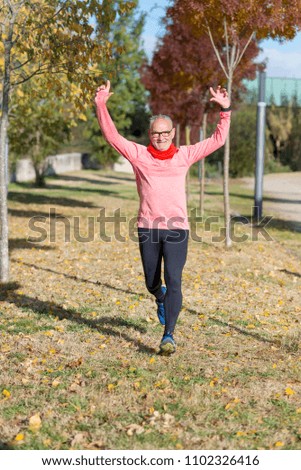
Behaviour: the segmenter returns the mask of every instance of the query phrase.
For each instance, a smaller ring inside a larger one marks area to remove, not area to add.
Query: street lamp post
[[[257,118],[256,141],[256,160],[255,183],[255,195],[254,218],[258,221],[262,216],[263,187],[264,163],[265,141],[265,133],[266,113],[265,90],[265,86],[266,72],[259,72],[259,88],[257,108]]]

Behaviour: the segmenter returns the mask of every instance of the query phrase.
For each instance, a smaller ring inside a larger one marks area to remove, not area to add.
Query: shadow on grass
[[[47,251],[56,249],[54,248],[56,247],[45,245],[37,244],[27,241],[27,239],[23,238],[19,238],[15,239],[9,239],[9,250],[11,251],[21,249],[35,249]]]
[[[81,182],[79,181],[86,182],[92,184],[98,184],[96,185],[105,184],[115,184],[112,182],[105,182],[102,180],[103,176],[102,174],[99,178],[100,179],[91,179],[80,176],[63,175],[59,176],[59,175],[56,177],[54,177],[49,180],[52,181],[50,180],[57,181],[70,181]],[[48,188],[48,183],[47,186]]]
[[[70,176],[66,175],[59,176],[55,178],[56,180],[77,181],[81,181],[93,184],[115,184],[114,181],[104,181],[107,179],[120,181],[131,182],[135,182],[135,180],[134,175],[132,178],[124,176],[111,175],[107,175],[101,174],[100,176],[99,174],[99,179],[91,179],[80,176]]]
[[[301,204],[301,200],[299,200],[283,198],[268,196],[263,196],[263,202],[281,203],[296,204]],[[231,198],[232,197],[243,199],[252,200],[254,201],[254,194],[245,194],[230,192],[229,194]],[[205,195],[223,196],[223,191],[205,190]]]
[[[280,272],[282,272],[286,274],[301,278],[301,274],[299,273],[293,272],[286,269],[281,269]]]
[[[286,220],[272,217],[271,221],[269,224],[269,228],[274,228],[280,231],[282,231],[301,232],[301,223],[300,221],[292,220]]]
[[[0,442],[0,450],[13,450],[15,449],[14,446],[13,447],[10,443]]]
[[[39,217],[40,218],[50,218],[48,217],[54,218],[59,217],[63,217],[63,214],[59,213],[60,212],[55,212],[55,214],[49,211],[47,212],[31,210],[26,210],[20,209],[22,210],[16,209],[9,209],[8,211],[11,216],[15,217],[26,218],[30,219],[34,217],[37,221]]]
[[[74,280],[78,282],[97,285],[128,294],[136,295],[140,297],[146,295],[143,293],[139,293],[131,291],[130,290],[117,287],[110,284],[101,282],[96,280],[96,281],[81,278],[75,275],[71,275],[63,272],[56,271],[52,269],[39,266],[30,263],[11,260],[11,262],[17,262],[29,267],[32,268],[32,267],[36,269],[41,270],[55,274],[66,277],[68,279]]]
[[[116,191],[97,188],[87,188],[73,187],[57,185],[47,185],[46,189],[53,190],[66,191],[70,192],[73,191],[77,193],[93,193],[98,195],[114,197],[120,199],[124,199],[135,200],[136,198],[136,194],[135,192],[135,196],[131,197],[126,196],[122,194],[117,190]],[[115,184],[113,183],[103,183],[106,184]]]
[[[10,191],[8,195],[8,200],[11,201],[18,202],[24,204],[31,204],[54,205],[72,207],[80,207],[91,208],[96,207],[93,203],[87,202],[75,199],[67,198],[63,197],[47,196],[41,194],[25,193],[14,191]]]
[[[261,232],[265,227],[265,231],[268,232],[268,229],[275,229],[281,231],[301,232],[301,222],[296,220],[286,220],[277,218],[269,214],[270,215],[263,215],[261,220],[256,220],[253,216],[247,215],[240,215],[231,217],[231,224],[239,222],[243,224],[251,224],[253,228],[253,234],[256,235],[256,231]]]
[[[271,340],[264,337],[257,333],[253,333],[247,330],[245,330],[232,324],[225,321],[223,321],[212,316],[208,316],[209,319],[214,323],[220,326],[229,328],[236,331],[240,334],[246,336],[251,337],[260,342],[272,344],[279,345],[279,342],[275,340]],[[190,308],[186,308],[186,310],[194,315],[199,315],[199,312]]]
[[[108,178],[119,181],[123,181],[135,183],[135,177],[133,176],[132,178],[123,176],[109,175],[102,175],[102,178]]]
[[[6,301],[6,300],[20,308],[27,308],[40,315],[46,315],[50,317],[56,317],[61,320],[65,319],[95,330],[102,334],[122,339],[135,345],[140,352],[150,355],[152,355],[157,352],[154,348],[151,348],[132,337],[128,334],[122,331],[123,327],[128,329],[131,328],[143,333],[146,332],[146,328],[138,325],[135,322],[128,319],[105,317],[93,319],[86,319],[79,313],[73,310],[62,307],[54,302],[43,301],[38,299],[27,296],[23,294],[18,294],[16,291],[22,286],[17,283],[10,283],[8,284],[0,284],[0,301]]]

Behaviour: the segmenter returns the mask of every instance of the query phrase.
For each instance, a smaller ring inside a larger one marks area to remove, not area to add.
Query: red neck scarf
[[[176,146],[172,143],[168,149],[162,151],[158,150],[150,143],[147,148],[147,149],[155,159],[165,160],[173,158],[174,154],[178,152],[179,149],[175,147]]]

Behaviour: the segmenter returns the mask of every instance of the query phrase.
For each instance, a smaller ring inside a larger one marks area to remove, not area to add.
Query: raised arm
[[[210,87],[211,98],[210,101],[216,103],[221,106],[220,115],[220,120],[214,133],[208,138],[196,144],[182,147],[185,152],[187,152],[187,157],[189,165],[191,165],[201,159],[209,155],[224,145],[227,138],[230,126],[231,112],[231,105],[226,88],[218,86],[216,90]]]
[[[138,154],[139,145],[126,139],[122,136],[118,132],[114,123],[108,111],[106,104],[113,93],[114,92],[110,92],[110,81],[108,80],[105,85],[98,86],[95,96],[96,113],[99,125],[104,136],[109,145],[111,145],[115,150],[126,158],[130,161],[132,161],[137,158]]]

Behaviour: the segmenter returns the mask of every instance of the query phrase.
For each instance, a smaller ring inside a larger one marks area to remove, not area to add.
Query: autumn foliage
[[[209,98],[208,90],[210,86],[216,86],[220,84],[226,87],[226,80],[220,67],[206,31],[198,32],[185,23],[181,21],[175,11],[170,9],[170,17],[166,25],[167,30],[166,34],[161,40],[154,54],[152,62],[144,67],[142,79],[146,87],[150,92],[150,106],[154,114],[160,113],[169,114],[183,128],[188,124],[192,130],[192,142],[199,138],[199,129],[201,125],[204,111],[208,112],[211,117],[216,120],[216,108],[208,104]],[[234,95],[237,100],[244,88],[241,81],[246,78],[254,78],[256,67],[254,61],[259,52],[258,44],[253,40],[242,61],[234,82]]]

